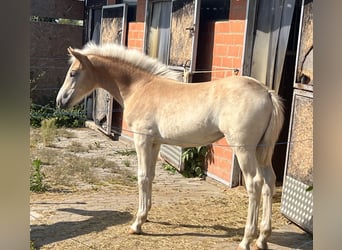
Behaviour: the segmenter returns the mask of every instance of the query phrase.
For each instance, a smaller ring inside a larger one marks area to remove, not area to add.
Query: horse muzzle
[[[71,90],[67,91],[60,91],[57,96],[56,101],[56,106],[59,108],[66,109],[72,107],[71,100],[72,95],[74,91],[75,90]]]

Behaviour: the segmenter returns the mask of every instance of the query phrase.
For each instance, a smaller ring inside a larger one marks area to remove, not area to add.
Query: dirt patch
[[[221,249],[223,245],[234,243],[235,247],[242,238],[247,211],[247,195],[243,187],[230,189],[211,180],[204,181],[196,178],[188,179],[177,173],[173,174],[163,169],[161,160],[158,161],[153,189],[153,205],[148,217],[148,221],[143,227],[144,235],[128,235],[127,232],[135,217],[138,201],[138,193],[136,181],[137,160],[132,143],[120,141],[114,141],[99,132],[87,129],[58,130],[57,136],[50,147],[45,147],[41,142],[39,129],[31,129],[31,160],[38,158],[43,162],[42,168],[49,191],[42,193],[31,193],[30,198],[31,230],[31,239],[37,249]],[[278,188],[274,201],[274,210],[272,218],[274,228],[278,228],[286,224],[287,220],[280,214],[280,188]]]

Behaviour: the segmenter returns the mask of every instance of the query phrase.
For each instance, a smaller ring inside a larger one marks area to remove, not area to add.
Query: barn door
[[[145,50],[148,55],[155,58],[175,69],[182,70],[185,63],[192,72],[195,69],[196,61],[196,55],[198,35],[199,20],[200,0],[187,0],[161,1],[149,0],[148,5],[146,19],[147,24]]]
[[[102,12],[100,34],[100,44],[109,43],[125,44],[126,34],[126,28],[127,8],[126,4],[118,4],[116,5],[102,6]],[[119,122],[116,122],[116,118],[120,120],[122,115],[117,112],[118,109],[113,110],[113,105],[116,107],[120,107],[119,106],[110,94],[105,90],[100,88],[95,90],[95,98],[94,105],[93,118],[95,122],[99,127],[102,131],[109,135],[111,134],[112,127],[112,123],[119,124]]]
[[[183,64],[189,67],[190,72],[195,71],[196,61],[196,55],[198,39],[200,0],[177,0],[172,2],[172,8],[170,38],[170,48],[169,59],[168,63],[170,66],[179,67],[183,68]]]

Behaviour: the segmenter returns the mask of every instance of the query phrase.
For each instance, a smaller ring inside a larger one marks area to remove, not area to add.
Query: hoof
[[[238,246],[236,249],[237,250],[244,250],[246,249],[242,249],[242,248]]]
[[[237,246],[236,250],[245,250],[249,250],[249,246],[247,249],[245,248],[243,248],[239,246]]]
[[[128,230],[128,234],[133,234],[138,235],[143,234],[141,233],[143,232],[134,230],[131,228]]]
[[[256,243],[253,247],[253,250],[267,250],[268,248],[267,244],[266,243],[263,247],[259,247]]]

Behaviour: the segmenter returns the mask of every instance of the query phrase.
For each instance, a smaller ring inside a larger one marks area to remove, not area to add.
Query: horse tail
[[[283,103],[281,99],[275,92],[270,90],[269,93],[273,107],[271,115],[268,126],[257,148],[257,157],[260,165],[270,167],[272,166],[272,157],[274,150],[275,145],[280,133],[284,120],[284,112]]]

